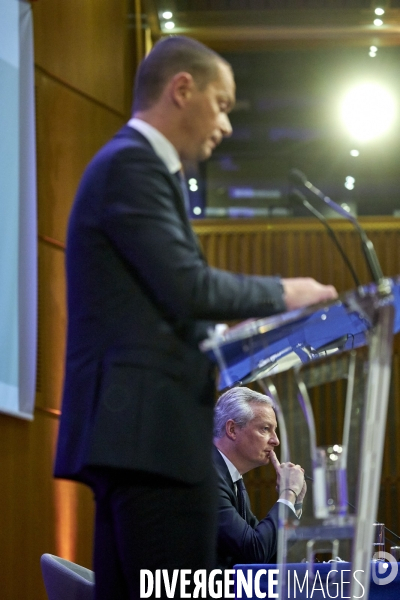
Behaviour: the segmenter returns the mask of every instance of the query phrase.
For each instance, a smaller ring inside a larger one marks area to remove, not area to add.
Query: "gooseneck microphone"
[[[360,287],[360,282],[351,263],[343,249],[333,229],[332,229],[324,215],[309,203],[305,196],[301,192],[294,188],[290,195],[290,200],[295,200],[299,202],[317,218],[324,226],[327,230],[331,238],[335,244],[351,274],[355,283],[356,287]]]
[[[369,239],[363,229],[359,224],[356,218],[354,217],[343,208],[327,196],[323,194],[323,192],[317,188],[309,181],[304,173],[297,169],[292,169],[289,173],[289,178],[291,182],[297,185],[303,185],[333,210],[352,223],[354,227],[357,231],[360,237],[362,249],[373,281],[377,284],[379,291],[386,293],[390,292],[390,286],[388,290],[388,283],[384,276],[377,256],[373,244]]]

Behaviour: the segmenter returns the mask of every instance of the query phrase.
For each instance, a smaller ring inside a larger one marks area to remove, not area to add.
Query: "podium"
[[[201,349],[217,362],[220,372],[219,389],[256,382],[264,393],[274,399],[281,443],[281,462],[291,461],[300,464],[305,470],[308,488],[301,520],[287,518],[282,510],[278,533],[279,599],[294,597],[288,564],[307,562],[308,586],[315,585],[318,561],[331,563],[331,572],[321,584],[333,586],[341,582],[336,581],[338,560],[350,561],[351,577],[347,587],[350,597],[368,597],[372,558],[373,526],[377,513],[391,370],[393,334],[400,330],[400,278],[388,280],[385,291],[380,291],[374,283],[343,294],[337,301],[285,313],[264,319],[248,321],[221,333],[215,332],[202,342]]]

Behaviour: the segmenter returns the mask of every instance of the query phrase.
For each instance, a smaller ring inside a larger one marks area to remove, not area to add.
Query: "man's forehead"
[[[252,406],[254,415],[254,419],[260,420],[264,420],[272,423],[276,426],[276,416],[274,410],[272,406],[268,404],[252,403]]]
[[[217,83],[221,89],[225,91],[228,96],[234,101],[235,97],[235,90],[236,88],[232,68],[227,64],[222,62],[218,62],[218,72],[219,76],[215,83]]]

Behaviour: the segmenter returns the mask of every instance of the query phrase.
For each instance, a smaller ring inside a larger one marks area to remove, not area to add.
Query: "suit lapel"
[[[228,468],[225,462],[217,448],[213,445],[213,460],[218,472],[225,482],[231,491],[233,496],[234,503],[237,510],[239,513],[239,506],[238,499],[234,483],[231,476]]]
[[[169,173],[164,163],[157,155],[148,140],[141,133],[130,126],[126,125],[115,135],[120,136],[127,136],[133,139],[138,140],[152,153],[153,153],[164,167],[166,174],[169,178],[171,187],[174,191],[175,201],[175,205],[187,232],[189,239],[191,239],[195,245],[202,259],[205,261],[205,258],[197,236],[193,230],[187,215],[183,193],[180,183],[174,174]]]

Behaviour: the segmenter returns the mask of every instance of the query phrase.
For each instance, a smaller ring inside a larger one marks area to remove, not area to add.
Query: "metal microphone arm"
[[[324,226],[327,230],[331,238],[335,244],[350,272],[356,285],[356,287],[360,287],[360,282],[357,276],[353,267],[350,262],[339,241],[335,233],[323,215],[309,203],[305,196],[301,192],[295,189],[290,193],[290,198],[300,202],[303,206],[313,214]]]
[[[351,222],[356,229],[360,236],[362,249],[372,278],[377,285],[379,290],[388,293],[386,282],[377,256],[372,242],[370,241],[365,232],[354,217],[330,198],[325,195],[308,180],[304,173],[296,169],[292,169],[289,174],[290,180],[294,183],[303,185],[337,213]]]

